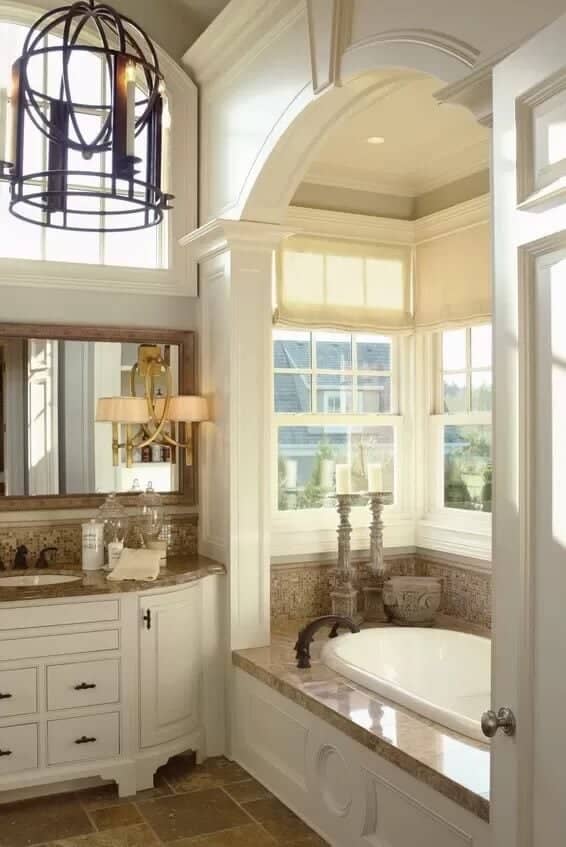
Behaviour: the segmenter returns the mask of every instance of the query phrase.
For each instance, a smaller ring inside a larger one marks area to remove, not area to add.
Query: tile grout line
[[[221,789],[226,796],[236,804],[244,813],[248,815],[252,822],[258,826],[268,837],[272,838],[274,845],[279,845],[278,840],[264,827],[262,822],[253,817],[253,815],[248,810],[244,808],[244,804],[234,798],[226,791],[225,786],[221,786]],[[267,791],[269,790],[261,783],[258,783]],[[250,774],[248,779],[254,779]],[[243,782],[248,780],[242,780]]]
[[[154,829],[151,824],[147,819],[140,807],[144,803],[137,803],[135,802],[131,804],[136,808],[140,816],[142,821],[147,827],[156,840],[157,846],[162,847],[163,843],[157,833]],[[173,796],[175,796],[173,792]]]

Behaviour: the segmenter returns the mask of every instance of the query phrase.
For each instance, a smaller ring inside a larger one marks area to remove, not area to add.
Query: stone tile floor
[[[202,765],[195,765],[193,756],[177,756],[157,772],[154,789],[139,793],[133,798],[120,799],[113,784],[76,792],[0,805],[0,847],[100,847],[325,847],[326,843],[238,765],[223,758],[210,759]]]

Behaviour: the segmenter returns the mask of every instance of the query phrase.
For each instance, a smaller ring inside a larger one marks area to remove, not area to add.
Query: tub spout
[[[311,667],[310,658],[310,646],[317,631],[321,628],[327,625],[333,625],[328,637],[333,638],[337,636],[339,627],[346,627],[353,633],[357,633],[361,631],[351,618],[334,615],[327,615],[318,618],[312,621],[299,632],[297,641],[295,647],[297,662],[297,667],[301,669],[306,669]]]

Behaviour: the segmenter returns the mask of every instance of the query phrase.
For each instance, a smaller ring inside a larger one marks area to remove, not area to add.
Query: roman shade
[[[412,250],[410,246],[387,245],[299,236],[292,236],[285,241],[277,257],[275,322],[280,325],[299,327],[362,331],[387,334],[409,332],[414,329],[411,292]]]
[[[484,223],[418,244],[416,251],[415,319],[416,329],[429,331],[458,326],[487,322],[491,320],[491,256],[489,223]]]

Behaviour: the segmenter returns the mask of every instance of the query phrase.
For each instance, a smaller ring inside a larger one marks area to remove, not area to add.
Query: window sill
[[[416,539],[415,543],[418,548],[441,552],[477,560],[479,569],[491,570],[492,548],[491,516],[484,514],[459,514],[454,516],[443,513],[429,515],[416,523],[415,532]]]
[[[299,520],[289,519],[283,522],[280,518],[273,522],[271,537],[271,557],[305,556],[305,561],[308,557],[328,553],[337,553],[337,536],[338,516],[330,523],[326,521],[317,525],[312,517],[308,522],[302,514]],[[385,517],[386,525],[384,529],[384,548],[415,547],[415,524],[412,518],[389,512]],[[367,550],[369,546],[369,522],[366,517],[366,525],[354,525],[351,538],[351,550]]]

